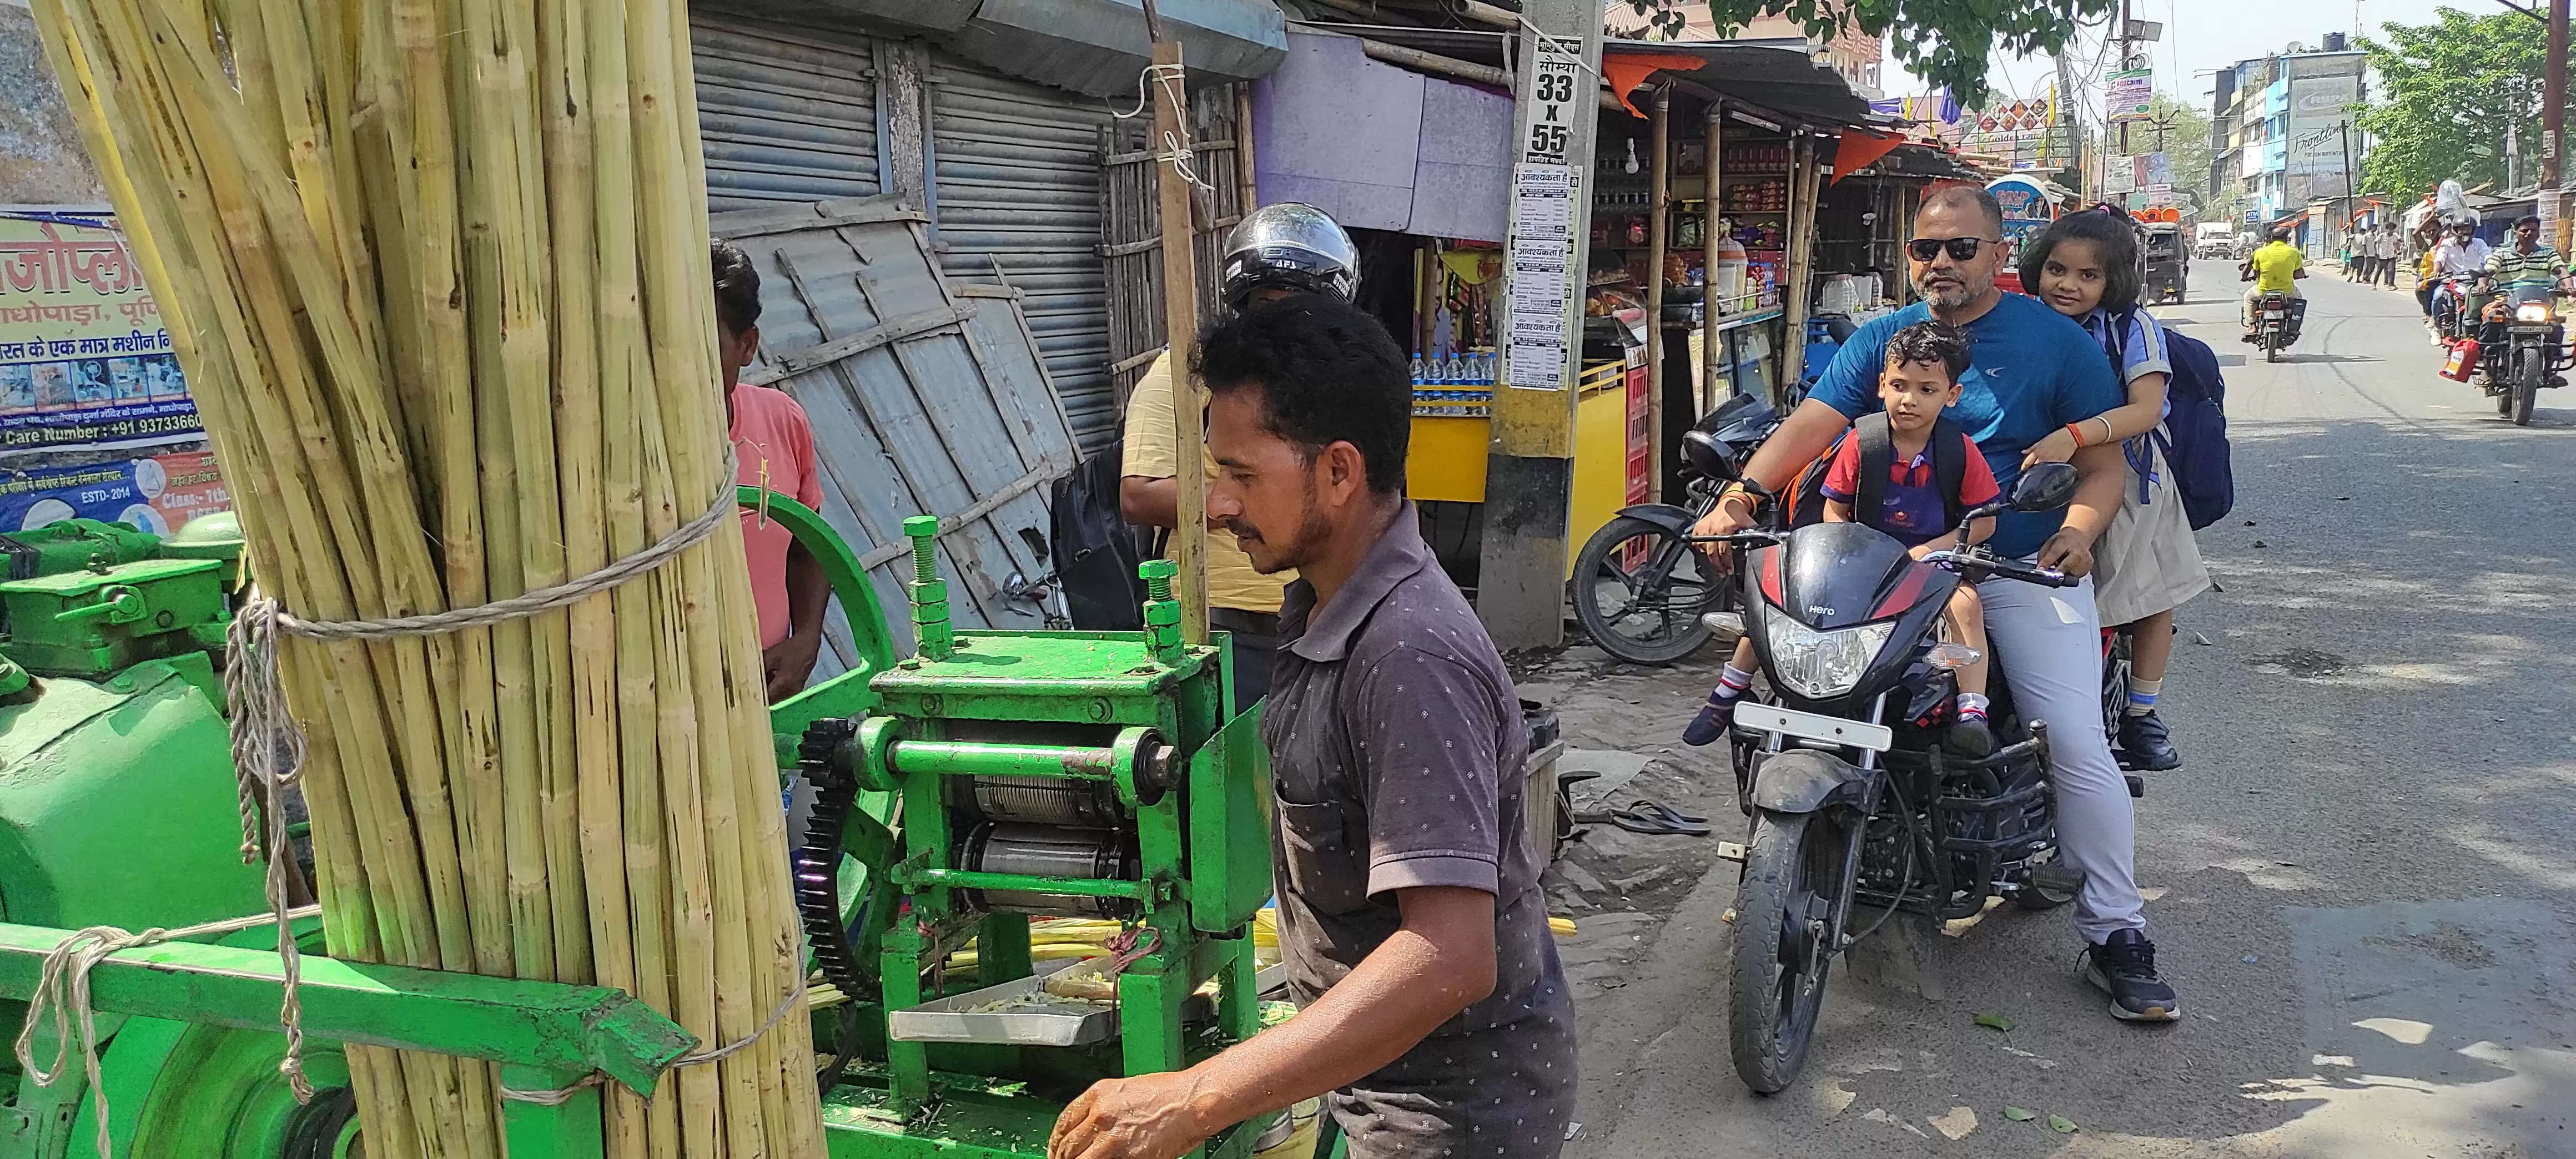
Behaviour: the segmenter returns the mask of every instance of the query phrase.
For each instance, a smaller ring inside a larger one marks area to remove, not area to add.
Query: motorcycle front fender
[[[1832,804],[1848,804],[1865,811],[1873,806],[1880,774],[1876,771],[1860,769],[1828,753],[1806,748],[1758,755],[1751,799],[1756,808],[1777,813],[1812,813]]]
[[[1616,515],[1642,520],[1666,529],[1678,536],[1689,536],[1697,517],[1687,509],[1669,504],[1642,504],[1622,508]]]

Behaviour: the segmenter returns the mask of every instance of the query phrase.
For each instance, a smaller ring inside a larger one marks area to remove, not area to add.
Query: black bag
[[[1119,498],[1123,459],[1120,443],[1114,443],[1085,458],[1076,469],[1052,483],[1051,528],[1051,560],[1077,630],[1141,631],[1146,586],[1136,573],[1146,553],[1140,530],[1124,521]]]
[[[1791,495],[1785,526],[1792,529],[1823,521],[1826,498],[1823,493],[1824,481],[1844,439],[1860,439],[1853,506],[1854,520],[1882,530],[1883,502],[1894,464],[1892,436],[1887,414],[1880,410],[1861,417],[1800,475]],[[1955,529],[1966,513],[1960,498],[1966,471],[1964,433],[1947,417],[1937,417],[1928,444],[1936,483],[1945,501],[1945,529]]]

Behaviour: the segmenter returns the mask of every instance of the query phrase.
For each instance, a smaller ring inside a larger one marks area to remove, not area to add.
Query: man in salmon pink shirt
[[[711,250],[720,349],[731,438],[738,463],[737,483],[765,488],[819,510],[823,499],[816,451],[807,413],[790,395],[772,387],[740,383],[740,374],[759,350],[760,277],[747,255],[732,243],[717,240]],[[820,563],[781,525],[755,506],[740,513],[763,650],[768,701],[775,703],[802,691],[819,655],[830,587]]]

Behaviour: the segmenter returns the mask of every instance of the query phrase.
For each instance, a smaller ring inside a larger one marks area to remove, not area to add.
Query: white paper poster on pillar
[[[1576,180],[1568,165],[1521,163],[1513,171],[1507,263],[1510,272],[1505,374],[1511,387],[1563,389],[1568,341],[1566,321],[1569,299],[1578,288],[1573,275]]]

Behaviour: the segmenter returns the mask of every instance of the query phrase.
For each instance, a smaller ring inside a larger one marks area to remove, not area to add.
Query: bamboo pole
[[[712,436],[719,424],[703,191],[685,21],[675,0],[518,5],[502,0],[209,0],[36,0],[40,29],[235,486],[256,578],[296,615],[315,620],[398,617],[479,604],[593,570],[676,528],[730,492]],[[335,955],[427,967],[601,983],[630,989],[711,1044],[748,1038],[799,985],[801,969],[739,529],[720,519],[718,534],[642,579],[551,614],[458,633],[354,643],[284,642],[280,674],[311,745],[305,768],[326,937]],[[722,1064],[681,1069],[649,1104],[612,1088],[602,1137],[616,1157],[819,1154],[820,1124],[807,1024],[792,1017]],[[349,1068],[375,1156],[478,1159],[501,1154],[496,1078],[487,1063],[352,1047]]]
[[[1208,627],[1206,552],[1203,391],[1191,369],[1197,323],[1197,296],[1190,186],[1174,157],[1157,162],[1164,299],[1169,368],[1174,386],[1177,460],[1177,530],[1171,542],[1184,641],[1194,646],[1206,642]],[[1161,153],[1186,139],[1185,87],[1177,77],[1183,66],[1183,46],[1155,32],[1152,59],[1156,76],[1150,85],[1156,118],[1148,150]]]
[[[1663,484],[1664,401],[1663,390],[1664,351],[1667,339],[1662,317],[1665,292],[1665,267],[1669,236],[1670,152],[1669,131],[1672,85],[1668,82],[1656,86],[1651,118],[1651,183],[1646,311],[1648,324],[1647,400],[1650,501],[1661,492]]]
[[[1711,100],[1706,109],[1704,131],[1703,201],[1702,205],[1703,289],[1701,376],[1696,395],[1696,411],[1703,415],[1716,406],[1715,390],[1726,349],[1716,279],[1723,233],[1723,176],[1722,153],[1724,114],[1722,101]]]

